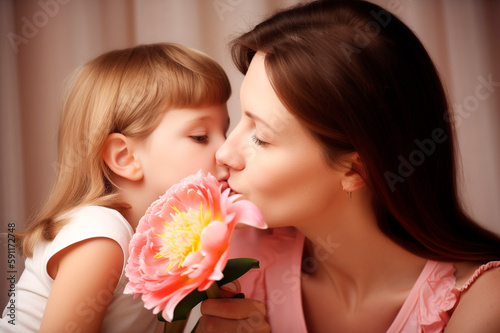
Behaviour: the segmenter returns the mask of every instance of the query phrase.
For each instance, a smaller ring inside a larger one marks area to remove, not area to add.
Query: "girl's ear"
[[[366,173],[358,153],[352,153],[346,155],[343,159],[347,168],[347,169],[342,177],[341,182],[343,189],[347,192],[353,192],[362,188],[366,185],[365,180]]]
[[[130,138],[128,138],[122,134],[118,133],[111,133],[107,138],[102,151],[103,160],[113,173],[123,178],[133,181],[141,181],[144,175],[140,161],[136,157],[133,153],[133,144]]]

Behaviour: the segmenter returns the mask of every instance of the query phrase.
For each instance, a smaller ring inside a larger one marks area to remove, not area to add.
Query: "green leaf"
[[[205,291],[199,291],[195,289],[178,303],[174,311],[173,321],[178,320],[182,320],[186,319],[190,311],[199,303],[204,300],[208,298],[208,297]]]
[[[221,286],[237,279],[243,275],[251,269],[255,268],[259,268],[259,261],[251,258],[236,258],[234,259],[229,259],[223,272],[224,276],[220,281],[217,281],[218,286]]]
[[[236,258],[234,259],[229,259],[223,272],[224,277],[219,281],[215,281],[219,287],[237,279],[253,268],[259,268],[259,263],[257,260],[249,258]],[[199,291],[195,289],[180,301],[177,305],[174,311],[173,321],[181,320],[185,320],[192,309],[200,302],[208,298],[206,291]],[[161,312],[157,316],[158,320],[165,322],[167,321],[162,317]],[[244,294],[241,293],[236,295],[232,298],[244,298]]]
[[[187,319],[189,312],[199,303],[204,300],[208,298],[208,297],[205,291],[199,291],[195,289],[181,300],[177,305],[174,311],[174,315],[172,321],[183,320]],[[161,311],[157,316],[158,321],[167,322],[163,317]]]

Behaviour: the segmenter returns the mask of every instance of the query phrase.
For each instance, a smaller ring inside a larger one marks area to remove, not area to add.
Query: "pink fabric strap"
[[[467,283],[466,283],[461,287],[457,289],[460,293],[464,292],[469,289],[472,284],[476,281],[478,277],[486,271],[493,268],[500,267],[500,261],[491,261],[479,267],[474,273]]]

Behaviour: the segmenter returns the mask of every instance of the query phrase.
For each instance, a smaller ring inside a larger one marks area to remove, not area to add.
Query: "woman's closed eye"
[[[252,135],[251,138],[254,143],[258,146],[264,146],[268,144],[267,142],[263,141],[256,137],[256,135]]]

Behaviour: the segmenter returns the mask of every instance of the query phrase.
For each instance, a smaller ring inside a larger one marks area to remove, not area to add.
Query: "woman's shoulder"
[[[476,282],[483,279],[483,276],[488,276],[498,274],[500,274],[500,260],[496,261],[492,261],[484,263],[470,262],[460,262],[454,263],[455,270],[456,284],[458,290],[462,293],[466,291],[472,287]],[[500,282],[500,280],[496,283]]]
[[[492,261],[484,264],[470,263],[458,263],[454,265],[457,267],[457,286],[460,293],[460,300],[452,315],[449,323],[447,329],[451,331],[457,330],[470,332],[499,332],[500,330],[500,298],[500,288],[498,288],[500,281],[500,261]]]
[[[451,331],[482,332],[481,326],[466,326],[470,329],[461,330],[466,321],[469,325],[472,317],[476,318],[482,317],[481,324],[497,317],[500,310],[500,290],[497,286],[500,279],[500,261],[494,261],[483,264],[471,262],[463,262],[455,263],[435,261],[428,261],[421,275],[395,321],[388,332],[399,332],[410,327],[418,327],[427,332],[442,332],[444,328],[451,326]],[[476,316],[472,313],[486,305],[492,311],[489,315],[487,311]],[[494,289],[493,293],[488,291]]]

